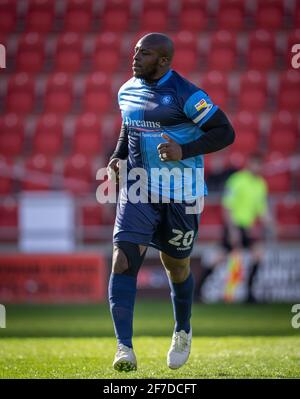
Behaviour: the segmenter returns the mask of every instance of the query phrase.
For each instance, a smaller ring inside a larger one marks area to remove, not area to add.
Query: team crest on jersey
[[[162,97],[161,102],[162,104],[167,105],[171,103],[172,101],[172,96],[168,95],[166,95]]]
[[[197,111],[201,111],[200,110],[207,107],[208,105],[205,99],[201,99],[196,105],[195,103],[195,107]]]

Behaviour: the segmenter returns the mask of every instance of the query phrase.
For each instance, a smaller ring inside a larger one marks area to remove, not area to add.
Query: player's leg
[[[257,302],[253,293],[253,284],[263,257],[263,247],[261,243],[251,243],[250,249],[250,253],[251,263],[250,262],[248,277],[246,283],[247,289],[247,293],[246,302],[251,303]]]
[[[190,323],[192,303],[193,299],[194,279],[190,269],[190,257],[180,259],[172,257],[160,251],[160,258],[168,276],[171,290],[171,295],[173,306],[175,322],[175,331],[178,332],[183,330],[188,334],[190,330]]]
[[[146,253],[147,246],[151,239],[155,228],[157,215],[150,205],[141,203],[133,204],[128,201],[119,201],[114,229],[112,265],[112,272],[110,278],[108,290],[111,314],[118,343],[118,350],[113,364],[116,369],[125,370],[136,367],[136,362],[132,347],[132,331],[134,307],[136,294],[137,278],[138,272]]]
[[[176,369],[185,364],[188,359],[190,353],[192,336],[192,329],[190,325],[191,313],[193,297],[194,280],[190,268],[190,257],[180,259],[172,257],[160,251],[161,260],[166,270],[169,280],[174,314],[175,324],[171,345],[167,357],[167,363],[170,368]]]
[[[118,344],[118,350],[113,364],[115,369],[128,371],[136,368],[136,359],[132,348],[133,320],[134,306],[136,294],[136,284],[138,272],[146,253],[146,246],[124,241],[121,241],[114,244],[113,250],[112,271],[109,283],[109,296],[110,308]]]

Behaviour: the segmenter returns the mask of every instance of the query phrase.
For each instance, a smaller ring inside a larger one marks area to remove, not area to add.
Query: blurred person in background
[[[265,238],[270,237],[274,235],[274,225],[270,213],[268,203],[268,190],[266,182],[262,176],[263,160],[261,154],[257,153],[253,153],[249,157],[245,167],[243,169],[232,174],[225,183],[224,192],[222,200],[224,222],[221,245],[210,264],[203,263],[203,268],[198,281],[195,291],[195,301],[202,301],[202,289],[206,280],[212,273],[216,267],[222,264],[232,256],[239,253],[243,250],[249,251],[250,257],[250,262],[249,271],[246,278],[246,282],[247,291],[245,302],[251,303],[256,302],[253,292],[253,283],[263,256],[263,247],[261,242],[253,238],[253,228],[258,220],[263,224]]]

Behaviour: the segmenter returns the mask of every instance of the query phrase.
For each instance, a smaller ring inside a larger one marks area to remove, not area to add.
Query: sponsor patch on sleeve
[[[205,99],[201,99],[198,103],[195,104],[195,107],[197,111],[201,111],[199,110],[206,108],[208,105]]]

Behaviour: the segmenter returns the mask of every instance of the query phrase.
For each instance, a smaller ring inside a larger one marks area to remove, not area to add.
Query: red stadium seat
[[[189,49],[193,50],[193,51],[197,52],[198,47],[197,40],[197,34],[193,32],[189,31],[183,31],[185,30],[177,32],[172,36],[173,42],[174,40],[175,51],[182,48]]]
[[[202,84],[203,88],[209,95],[213,102],[223,109],[226,110],[228,99],[228,81],[226,75],[219,71],[210,71],[204,76]]]
[[[290,155],[295,152],[299,151],[299,138],[300,134],[299,130],[296,116],[288,111],[281,111],[273,116],[269,133],[269,151],[280,151],[284,155]]]
[[[93,11],[93,0],[69,0],[67,3],[67,8],[66,13],[64,19],[64,30],[71,32],[85,32],[90,30],[92,21]]]
[[[44,112],[50,112],[65,113],[70,111],[72,104],[72,85],[70,77],[66,73],[59,72],[49,77],[47,84],[45,96],[45,107]]]
[[[120,8],[122,9],[108,9],[104,14],[102,20],[102,30],[105,31],[109,31],[118,32],[120,33],[125,31],[128,29],[129,21],[129,9],[125,8]]]
[[[16,57],[16,69],[23,72],[34,73],[40,72],[43,67],[44,61],[44,41],[42,37],[39,33],[34,32],[26,33],[20,38]]]
[[[208,57],[208,68],[218,70],[229,71],[233,69],[235,65],[236,59],[236,37],[232,32],[221,30],[211,35],[211,40],[210,49]]]
[[[34,82],[32,77],[26,73],[22,73],[20,72],[10,78],[8,85],[8,89],[7,94],[5,101],[5,108],[7,112],[26,113],[31,112],[33,108],[34,102]]]
[[[3,33],[9,33],[13,31],[14,31],[16,23],[16,15],[17,1],[15,0],[0,0],[0,32]]]
[[[245,22],[245,3],[240,0],[221,0],[219,3],[219,7],[217,15],[217,25],[219,29],[232,30],[238,31],[243,29]]]
[[[239,108],[242,109],[252,111],[259,111],[265,109],[266,105],[267,97],[267,84],[266,75],[259,71],[250,70],[241,76],[240,87],[239,104]]]
[[[247,58],[247,68],[249,69],[266,70],[273,69],[276,67],[275,48],[275,36],[270,32],[266,30],[257,30],[251,33],[249,37],[249,42]]]
[[[294,197],[286,196],[282,201],[278,202],[275,210],[276,220],[279,228],[277,228],[277,234],[279,238],[283,238],[289,239],[294,238],[299,239],[300,214],[300,205],[299,200],[297,201]]]
[[[294,28],[299,29],[300,27],[300,6],[298,1],[296,4],[296,8],[294,18]]]
[[[257,0],[257,7],[255,19],[256,19],[256,27],[258,28],[270,30],[279,30],[283,28],[284,14],[283,0]]]
[[[0,155],[0,195],[2,195],[11,194],[13,189],[13,177],[11,174],[13,170],[13,166],[14,164],[12,159],[4,156]],[[0,147],[1,149],[1,144]]]
[[[198,33],[204,30],[207,26],[208,21],[207,12],[207,2],[201,2],[194,0],[185,1],[181,1],[181,10],[178,16],[179,28],[181,30],[186,30]]]
[[[2,117],[1,116],[0,123],[0,151],[1,155],[8,157],[12,157],[17,156],[21,154],[23,148],[24,136],[24,122],[22,118],[17,114],[13,113],[9,113]]]
[[[43,114],[39,119],[36,124],[34,137],[33,142],[33,153],[40,153],[45,155],[51,157],[58,155],[62,150],[63,144],[63,124],[61,118],[56,114],[48,113],[50,114]]]
[[[169,1],[167,0],[148,0],[143,2],[143,8],[147,10],[148,9],[160,9],[160,10],[168,12],[169,5]]]
[[[54,17],[54,13],[55,1],[51,0],[31,0],[29,3],[29,9],[27,14],[25,23],[26,25],[26,30],[29,31],[43,33],[48,33],[52,29]]]
[[[1,201],[0,206],[0,226],[1,228],[5,228],[12,227],[17,228],[18,224],[18,210],[16,200],[10,197],[6,197],[5,199]],[[4,235],[6,234],[1,235],[1,239],[6,236]]]
[[[198,57],[197,59],[197,54],[194,50],[187,48],[188,49],[183,48],[179,49],[176,50],[172,64],[174,69],[180,73],[185,74],[191,73],[192,72],[196,69],[197,65]]]
[[[87,77],[85,88],[85,92],[83,98],[83,109],[87,111],[99,113],[103,113],[107,111],[111,107],[112,103],[111,96],[111,83],[110,79],[108,75],[102,72],[95,72]]]
[[[82,38],[79,34],[72,32],[68,32],[61,35],[58,39],[56,48],[55,65],[54,67],[56,71],[73,73],[78,71],[80,69],[82,58]]]
[[[25,179],[22,183],[22,190],[32,190],[36,191],[43,190],[48,190],[52,187],[53,173],[53,165],[52,161],[42,154],[37,154],[32,157],[28,159],[24,162],[24,173]]]
[[[291,189],[291,175],[288,169],[288,164],[286,159],[281,153],[276,152],[272,153],[269,153],[266,159],[266,163],[264,169],[264,176],[267,182],[270,193],[288,193]]]
[[[103,209],[100,204],[95,204],[97,205],[83,205],[81,209],[81,214],[83,226],[101,226],[103,223]]]
[[[230,154],[240,153],[247,157],[252,153],[256,151],[258,147],[259,137],[259,123],[258,119],[256,115],[248,111],[241,111],[235,115],[232,119],[233,126],[235,130],[236,136],[233,145],[229,147]],[[245,158],[241,161],[244,162]]]
[[[165,10],[158,8],[146,8],[141,15],[141,26],[144,30],[149,31],[161,32],[168,30],[168,23],[169,21],[167,12]]]
[[[223,220],[222,215],[222,209],[220,204],[215,204],[205,203],[204,205],[204,209],[201,215],[201,224],[206,225],[221,225]]]
[[[107,32],[100,35],[96,40],[95,46],[93,54],[93,62],[94,70],[101,71],[109,73],[113,73],[119,66],[120,60],[120,39],[117,34],[111,32]]]
[[[75,129],[73,144],[73,153],[81,153],[88,156],[95,156],[100,154],[103,143],[102,142],[101,128],[100,121],[98,115],[93,113],[88,112],[79,116],[76,122]]]
[[[278,203],[277,202],[276,211],[276,219],[279,224],[286,225],[295,225],[299,226],[300,224],[300,202],[293,198],[287,197],[282,201]]]
[[[278,109],[285,109],[294,112],[299,112],[300,106],[300,76],[299,71],[294,69],[290,69],[282,73],[280,78],[280,82],[278,94]]]
[[[69,158],[65,159],[64,166],[64,189],[72,192],[76,194],[84,194],[90,192],[91,190],[92,173],[90,164],[87,157],[82,154],[74,154]]]

